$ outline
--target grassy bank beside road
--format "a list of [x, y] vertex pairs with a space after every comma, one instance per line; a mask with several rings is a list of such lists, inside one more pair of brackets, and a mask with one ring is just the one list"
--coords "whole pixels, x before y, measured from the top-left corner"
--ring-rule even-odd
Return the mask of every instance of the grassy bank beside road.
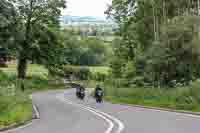
[[6, 127], [13, 124], [18, 124], [31, 119], [32, 117], [32, 102], [30, 98], [29, 97], [27, 92], [20, 92], [20, 91], [16, 89], [15, 82], [15, 77], [17, 76], [8, 75], [5, 73], [0, 71], [0, 128]]
[[60, 81], [58, 80], [56, 81], [53, 79], [50, 81], [47, 76], [47, 70], [41, 66], [37, 65], [29, 65], [28, 74], [28, 78], [24, 81], [26, 91], [22, 92], [16, 88], [16, 80], [17, 82], [16, 73], [16, 65], [14, 64], [10, 64], [8, 68], [0, 68], [0, 128], [6, 127], [13, 124], [18, 124], [31, 119], [32, 117], [32, 102], [29, 96], [32, 92], [38, 91], [42, 91], [52, 89], [62, 89], [66, 86], [62, 83], [61, 79]]
[[27, 94], [25, 94], [21, 93], [20, 95], [12, 96], [0, 96], [0, 128], [6, 127], [13, 124], [17, 124], [25, 122], [32, 119], [32, 102], [29, 98]]
[[131, 104], [148, 106], [153, 107], [158, 107], [171, 109], [180, 110], [192, 111], [196, 112], [200, 112], [200, 81], [197, 81], [186, 87], [168, 88], [143, 88], [139, 87], [125, 88], [119, 88], [112, 86], [106, 86], [105, 84], [105, 95], [106, 93], [105, 99], [113, 103], [118, 103]]

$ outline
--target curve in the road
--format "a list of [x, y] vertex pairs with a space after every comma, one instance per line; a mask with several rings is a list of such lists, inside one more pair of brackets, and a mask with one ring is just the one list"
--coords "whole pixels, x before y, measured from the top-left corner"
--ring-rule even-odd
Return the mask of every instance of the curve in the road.
[[113, 121], [118, 124], [118, 128], [116, 132], [116, 133], [120, 133], [122, 132], [124, 128], [124, 124], [121, 121], [114, 117], [108, 114], [103, 112], [90, 107], [88, 107], [84, 105], [76, 103], [73, 102], [68, 99], [65, 98], [64, 95], [58, 95], [57, 98], [62, 101], [68, 103], [66, 104], [70, 104], [76, 106], [80, 108], [88, 111], [101, 118], [106, 121], [109, 125], [109, 128], [104, 132], [106, 133], [110, 133], [112, 132], [114, 127], [114, 123], [111, 121]]
[[116, 133], [121, 133], [124, 129], [125, 126], [124, 125], [120, 120], [110, 115], [108, 115], [108, 114], [101, 111], [99, 111], [90, 107], [86, 107], [97, 112], [104, 115], [105, 116], [110, 119], [114, 121], [116, 121], [114, 122], [118, 124], [118, 129]]

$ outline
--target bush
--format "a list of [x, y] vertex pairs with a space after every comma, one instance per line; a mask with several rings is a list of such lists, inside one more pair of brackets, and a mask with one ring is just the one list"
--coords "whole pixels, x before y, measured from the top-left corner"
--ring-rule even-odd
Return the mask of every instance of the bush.
[[200, 81], [198, 80], [194, 82], [186, 89], [184, 90], [179, 90], [178, 94], [177, 92], [178, 95], [176, 99], [176, 104], [177, 108], [186, 109], [195, 110], [196, 106], [196, 105], [200, 105]]
[[88, 70], [90, 69], [86, 67], [82, 67], [70, 66], [65, 66], [64, 71], [66, 79], [67, 78], [69, 78], [73, 76], [75, 79], [82, 80], [88, 80], [91, 74], [90, 70]]
[[113, 86], [118, 88], [121, 87], [128, 87], [129, 85], [129, 81], [125, 79], [119, 78], [116, 79], [111, 77], [105, 80], [105, 85], [108, 85]]
[[98, 72], [93, 74], [92, 74], [91, 78], [94, 80], [99, 81], [105, 81], [107, 76], [107, 75], [103, 73]]
[[79, 70], [76, 75], [80, 80], [88, 80], [91, 74], [89, 68], [83, 67], [84, 68], [79, 68]]

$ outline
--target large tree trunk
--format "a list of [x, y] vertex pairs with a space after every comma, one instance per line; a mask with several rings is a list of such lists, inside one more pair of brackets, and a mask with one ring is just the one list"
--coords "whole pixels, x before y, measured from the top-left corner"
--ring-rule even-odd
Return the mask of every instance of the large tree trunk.
[[26, 77], [27, 61], [25, 58], [22, 58], [18, 60], [18, 79], [25, 79]]
[[25, 91], [24, 82], [24, 81], [26, 77], [27, 63], [27, 59], [22, 57], [19, 57], [18, 62], [17, 70], [18, 82], [20, 83], [18, 83], [21, 90], [24, 91]]

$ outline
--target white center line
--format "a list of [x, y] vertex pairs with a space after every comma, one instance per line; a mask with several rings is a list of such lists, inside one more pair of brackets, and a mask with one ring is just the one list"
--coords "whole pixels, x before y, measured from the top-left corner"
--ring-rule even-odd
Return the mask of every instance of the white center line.
[[81, 104], [75, 103], [74, 103], [68, 99], [65, 98], [64, 95], [60, 95], [56, 97], [59, 99], [60, 99], [60, 100], [72, 105], [76, 106], [85, 110], [89, 111], [95, 115], [102, 118], [103, 119], [109, 124], [109, 128], [107, 129], [105, 133], [111, 133], [114, 127], [114, 125], [112, 121], [113, 121], [118, 124], [118, 128], [116, 132], [116, 133], [120, 133], [122, 132], [124, 128], [124, 124], [121, 121], [114, 117], [108, 114], [103, 112], [87, 106]]

